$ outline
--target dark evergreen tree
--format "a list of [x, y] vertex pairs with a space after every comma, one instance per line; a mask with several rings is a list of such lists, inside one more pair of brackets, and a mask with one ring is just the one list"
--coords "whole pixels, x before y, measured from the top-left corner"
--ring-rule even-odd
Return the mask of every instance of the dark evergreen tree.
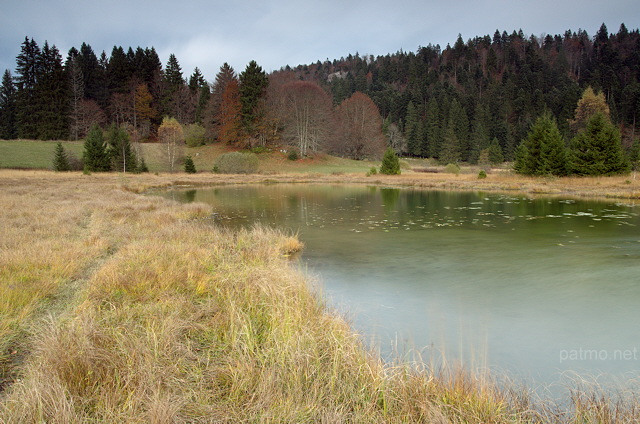
[[36, 42], [32, 39], [26, 37], [21, 47], [21, 51], [16, 60], [17, 65], [16, 70], [16, 120], [18, 137], [28, 139], [36, 139], [38, 136], [38, 119], [39, 105], [37, 99], [36, 84], [40, 71], [41, 61], [40, 49]]
[[527, 138], [521, 144], [516, 152], [516, 160], [514, 166], [515, 171], [521, 174], [530, 175], [554, 175], [561, 176], [567, 174], [567, 165], [565, 144], [554, 119], [548, 112], [539, 117], [532, 126]]
[[110, 170], [111, 166], [110, 156], [107, 150], [107, 146], [105, 142], [102, 129], [95, 124], [90, 130], [84, 142], [83, 161], [85, 171], [92, 172], [105, 172]]
[[191, 156], [189, 155], [185, 157], [184, 165], [184, 169], [186, 173], [194, 174], [197, 172], [196, 169], [195, 165]]
[[444, 133], [443, 141], [441, 149], [439, 156], [439, 161], [443, 164], [455, 164], [459, 162], [461, 157], [460, 150], [460, 144], [455, 131], [455, 122], [452, 120], [450, 120]]
[[409, 155], [416, 156], [420, 156], [421, 152], [421, 137], [419, 125], [419, 114], [412, 101], [410, 101], [407, 107], [407, 110], [404, 127], [404, 133], [407, 144], [407, 148]]
[[263, 104], [263, 99], [268, 83], [268, 78], [266, 74], [260, 66], [256, 62], [252, 60], [245, 69], [239, 76], [239, 89], [241, 108], [241, 122], [242, 128], [245, 134], [251, 137], [258, 132], [258, 125], [264, 115]]
[[386, 151], [383, 157], [382, 162], [380, 169], [380, 174], [391, 175], [398, 175], [401, 173], [399, 160], [393, 149], [390, 146]]
[[123, 128], [115, 125], [112, 125], [107, 133], [108, 150], [111, 162], [111, 168], [116, 171], [121, 172], [136, 172], [137, 168], [137, 160], [134, 152], [132, 151], [129, 136]]
[[611, 175], [629, 172], [630, 166], [622, 150], [620, 132], [602, 113], [596, 113], [589, 120], [585, 129], [578, 134], [572, 141], [570, 156], [570, 166], [573, 173], [580, 175]]
[[175, 91], [179, 88], [184, 85], [184, 80], [181, 67], [175, 55], [174, 54], [170, 54], [168, 61], [166, 65], [164, 73], [164, 77], [165, 81], [168, 86], [170, 91]]
[[0, 88], [0, 139], [15, 139], [17, 136], [16, 115], [17, 117], [16, 90], [11, 73], [8, 69], [3, 73], [2, 82]]
[[432, 96], [427, 105], [427, 111], [425, 125], [425, 135], [426, 143], [425, 156], [436, 158], [439, 157], [442, 137], [442, 126], [439, 106], [435, 96]]
[[65, 150], [60, 142], [58, 142], [54, 151], [53, 166], [53, 170], [57, 172], [63, 172], [70, 171], [71, 168], [67, 154]]
[[36, 96], [34, 100], [38, 106], [36, 115], [37, 121], [36, 125], [38, 129], [37, 134], [39, 139], [49, 140], [69, 138], [69, 115], [70, 105], [69, 100], [70, 94], [68, 77], [63, 68], [61, 55], [55, 45], [50, 47], [46, 41], [42, 49], [40, 57], [39, 75], [36, 84]]
[[121, 47], [114, 46], [106, 68], [108, 87], [110, 94], [117, 93], [127, 93], [129, 89], [129, 81], [132, 74], [132, 70], [123, 48]]
[[492, 165], [496, 165], [501, 164], [504, 160], [504, 156], [501, 147], [496, 137], [494, 138], [489, 145], [487, 149], [487, 157], [489, 161]]

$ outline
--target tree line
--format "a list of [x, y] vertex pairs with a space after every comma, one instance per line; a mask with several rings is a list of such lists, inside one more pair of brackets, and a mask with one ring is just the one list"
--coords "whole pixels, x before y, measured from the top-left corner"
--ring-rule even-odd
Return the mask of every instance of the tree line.
[[156, 141], [164, 117], [172, 117], [183, 127], [185, 139], [190, 146], [218, 141], [250, 148], [285, 146], [303, 156], [317, 152], [326, 152], [357, 159], [380, 158], [388, 145], [401, 155], [435, 158], [443, 163], [515, 160], [526, 156], [522, 146], [540, 117], [547, 116], [554, 122], [566, 149], [582, 127], [572, 125], [578, 104], [588, 86], [603, 96], [608, 109], [605, 118], [618, 130], [622, 147], [630, 153], [636, 138], [637, 113], [640, 108], [640, 33], [621, 25], [617, 33], [609, 33], [604, 23], [593, 38], [581, 30], [560, 35], [526, 36], [521, 32], [500, 32], [463, 41], [461, 34], [453, 45], [419, 47], [416, 52], [399, 52], [378, 57], [353, 55], [337, 60], [284, 68], [267, 75], [254, 60], [239, 74], [225, 62], [210, 84], [198, 68], [186, 79], [174, 54], [163, 67], [154, 48], [113, 48], [110, 57], [104, 52], [98, 57], [87, 43], [69, 51], [64, 62], [57, 48], [46, 43], [40, 48], [33, 39], [25, 38], [17, 58], [15, 74], [5, 70], [0, 89], [0, 138], [63, 139], [84, 139], [94, 124], [106, 130], [111, 124], [125, 129], [133, 141]]

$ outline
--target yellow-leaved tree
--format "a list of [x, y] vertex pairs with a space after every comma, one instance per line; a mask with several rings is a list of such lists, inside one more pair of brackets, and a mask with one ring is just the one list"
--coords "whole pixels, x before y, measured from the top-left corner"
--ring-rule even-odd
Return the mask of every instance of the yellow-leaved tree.
[[165, 144], [165, 155], [170, 172], [174, 172], [178, 160], [182, 154], [185, 142], [184, 134], [182, 126], [175, 118], [165, 117], [158, 129], [158, 138], [160, 142]]

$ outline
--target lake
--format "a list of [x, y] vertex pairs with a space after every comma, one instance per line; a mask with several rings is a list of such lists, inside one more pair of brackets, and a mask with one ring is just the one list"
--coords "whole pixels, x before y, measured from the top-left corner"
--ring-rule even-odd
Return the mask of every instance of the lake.
[[306, 246], [298, 261], [313, 278], [329, 305], [348, 317], [356, 331], [377, 348], [385, 359], [444, 358], [448, 361], [460, 361], [473, 368], [491, 368], [531, 384], [553, 385], [566, 372], [605, 376], [620, 381], [633, 376], [640, 367], [640, 206], [622, 203], [552, 198], [533, 198], [474, 192], [451, 192], [341, 185], [272, 185], [232, 186], [163, 193], [167, 197], [186, 202], [204, 202], [214, 206], [213, 222], [227, 227], [250, 226], [259, 223], [297, 233]]

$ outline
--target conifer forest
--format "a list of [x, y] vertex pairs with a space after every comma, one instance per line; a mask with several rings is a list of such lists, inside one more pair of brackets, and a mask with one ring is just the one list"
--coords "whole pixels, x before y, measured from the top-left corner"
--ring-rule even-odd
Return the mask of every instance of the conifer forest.
[[[113, 47], [110, 53], [96, 51], [85, 42], [63, 55], [55, 46], [25, 36], [14, 70], [4, 70], [0, 91], [0, 139], [81, 140], [97, 127], [105, 131], [124, 130], [132, 142], [160, 142], [160, 127], [169, 119], [180, 124], [184, 140], [191, 146], [219, 142], [246, 148], [289, 148], [304, 156], [320, 152], [357, 159], [381, 158], [388, 147], [405, 156], [432, 158], [442, 163], [514, 162], [515, 171], [532, 175], [609, 174], [624, 172], [639, 161], [638, 134], [640, 103], [640, 32], [622, 25], [613, 33], [603, 24], [595, 35], [567, 30], [564, 34], [536, 36], [504, 31], [465, 40], [461, 37], [445, 47], [428, 44], [410, 52], [400, 51], [382, 56], [351, 54], [342, 58], [294, 66], [267, 73], [254, 60], [238, 71], [226, 63], [217, 70], [207, 69], [209, 81], [201, 69], [183, 70], [175, 54], [163, 65], [154, 47]], [[602, 149], [602, 159], [593, 153]]]

